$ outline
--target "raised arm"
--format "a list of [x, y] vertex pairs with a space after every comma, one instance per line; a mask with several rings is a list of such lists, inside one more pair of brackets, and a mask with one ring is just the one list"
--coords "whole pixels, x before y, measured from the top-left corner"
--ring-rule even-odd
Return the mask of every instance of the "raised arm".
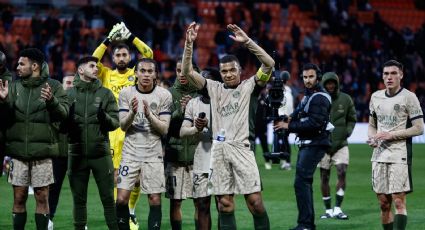
[[198, 25], [194, 22], [192, 22], [189, 26], [186, 32], [186, 37], [184, 51], [182, 61], [182, 74], [188, 79], [189, 83], [195, 85], [197, 89], [201, 89], [205, 86], [206, 82], [206, 81], [199, 73], [194, 70], [192, 65], [193, 47], [193, 42], [195, 41], [199, 29], [199, 25]]
[[250, 52], [255, 55], [262, 64], [260, 68], [256, 74], [256, 81], [258, 85], [263, 86], [266, 84], [270, 77], [275, 63], [271, 56], [263, 49], [251, 39], [248, 36], [241, 28], [234, 24], [228, 24], [227, 29], [231, 31], [235, 35], [229, 35], [234, 41], [242, 43], [247, 47]]

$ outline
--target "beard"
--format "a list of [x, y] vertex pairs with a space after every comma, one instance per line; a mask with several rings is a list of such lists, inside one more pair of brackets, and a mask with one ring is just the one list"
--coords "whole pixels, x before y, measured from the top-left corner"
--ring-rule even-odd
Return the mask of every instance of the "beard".
[[127, 69], [128, 65], [129, 64], [123, 63], [118, 63], [116, 66], [119, 71], [122, 71]]

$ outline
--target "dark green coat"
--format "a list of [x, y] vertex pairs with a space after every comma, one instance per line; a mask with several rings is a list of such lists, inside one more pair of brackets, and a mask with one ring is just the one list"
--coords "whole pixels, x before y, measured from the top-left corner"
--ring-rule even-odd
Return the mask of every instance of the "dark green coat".
[[[118, 108], [115, 98], [110, 90], [102, 86], [99, 80], [92, 82], [83, 82], [77, 74], [74, 81], [74, 87], [68, 91], [68, 96], [71, 104], [70, 111], [70, 115], [67, 123], [68, 137], [68, 151], [69, 157], [76, 156], [80, 157], [83, 156], [89, 158], [98, 158], [103, 156], [110, 155], [110, 148], [108, 132], [114, 130], [119, 127]], [[105, 115], [100, 117], [99, 105]]]
[[194, 154], [198, 142], [194, 136], [180, 138], [180, 129], [182, 125], [184, 117], [184, 111], [181, 110], [181, 106], [180, 101], [183, 96], [189, 95], [193, 98], [198, 97], [197, 89], [188, 85], [181, 85], [177, 79], [174, 86], [169, 89], [170, 93], [172, 94], [173, 104], [171, 109], [172, 115], [168, 133], [167, 138], [165, 150], [165, 161], [170, 162], [193, 163]]
[[[12, 82], [9, 86], [9, 94], [6, 101], [2, 102], [0, 106], [2, 121], [7, 124], [6, 131], [6, 151], [7, 155], [20, 160], [35, 160], [48, 158], [57, 156], [59, 154], [58, 139], [60, 122], [66, 119], [69, 107], [68, 102], [68, 98], [61, 84], [56, 80], [49, 78], [48, 67], [44, 62], [41, 73], [41, 77], [35, 78], [22, 78]], [[51, 101], [47, 102], [41, 99], [41, 90], [47, 82], [50, 86], [53, 93], [53, 97]]]
[[337, 86], [336, 87], [336, 91], [332, 94], [330, 94], [332, 98], [331, 113], [331, 122], [335, 127], [331, 135], [332, 144], [328, 152], [328, 153], [332, 155], [341, 148], [348, 145], [347, 138], [352, 134], [356, 121], [356, 112], [355, 107], [353, 101], [349, 95], [340, 91], [339, 87], [340, 88], [338, 76], [334, 72], [329, 72], [323, 75], [322, 83], [323, 87], [327, 81], [335, 81]]

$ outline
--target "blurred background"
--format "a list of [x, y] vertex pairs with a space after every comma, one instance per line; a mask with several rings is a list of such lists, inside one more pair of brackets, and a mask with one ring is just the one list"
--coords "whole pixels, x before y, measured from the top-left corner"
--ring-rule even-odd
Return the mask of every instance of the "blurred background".
[[[148, 44], [154, 52], [154, 57], [160, 64], [161, 78], [172, 82], [175, 77], [175, 61], [183, 52], [185, 29], [190, 22], [195, 21], [201, 24], [194, 55], [195, 61], [202, 69], [208, 66], [217, 67], [219, 58], [228, 53], [236, 54], [240, 60], [244, 70], [243, 77], [248, 77], [255, 73], [258, 66], [257, 59], [244, 48], [233, 43], [226, 28], [228, 23], [235, 23], [243, 29], [270, 54], [276, 50], [276, 60], [281, 70], [288, 70], [292, 76], [288, 83], [297, 101], [301, 98], [303, 89], [302, 81], [299, 77], [299, 70], [303, 63], [312, 62], [319, 64], [323, 72], [334, 71], [339, 75], [343, 91], [351, 95], [356, 105], [358, 122], [365, 122], [368, 118], [368, 105], [371, 93], [383, 87], [381, 76], [381, 66], [387, 59], [397, 59], [405, 65], [403, 86], [417, 94], [423, 108], [425, 108], [425, 1], [415, 0], [301, 0], [250, 1], [142, 0], [119, 1], [83, 0], [16, 0], [10, 1], [0, 0], [0, 50], [7, 54], [8, 68], [14, 72], [19, 51], [27, 47], [36, 47], [42, 50], [48, 58], [52, 78], [60, 80], [66, 74], [75, 72], [75, 61], [82, 56], [91, 54], [116, 22], [124, 21], [131, 32]], [[112, 66], [111, 55], [104, 55], [103, 62]]]

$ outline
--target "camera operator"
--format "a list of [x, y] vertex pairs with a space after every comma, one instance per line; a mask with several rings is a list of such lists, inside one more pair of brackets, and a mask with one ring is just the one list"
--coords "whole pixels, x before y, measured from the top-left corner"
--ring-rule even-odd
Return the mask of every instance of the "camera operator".
[[296, 167], [296, 175], [294, 185], [298, 210], [298, 226], [292, 229], [315, 229], [314, 218], [314, 212], [312, 191], [313, 175], [318, 164], [324, 155], [330, 144], [330, 130], [332, 126], [329, 122], [330, 116], [331, 98], [320, 85], [321, 75], [320, 69], [312, 63], [308, 63], [303, 66], [302, 72], [302, 76], [305, 87], [305, 95], [303, 99], [291, 116], [287, 121], [274, 121], [274, 130], [285, 129], [290, 133], [296, 133], [298, 141], [299, 151]]

